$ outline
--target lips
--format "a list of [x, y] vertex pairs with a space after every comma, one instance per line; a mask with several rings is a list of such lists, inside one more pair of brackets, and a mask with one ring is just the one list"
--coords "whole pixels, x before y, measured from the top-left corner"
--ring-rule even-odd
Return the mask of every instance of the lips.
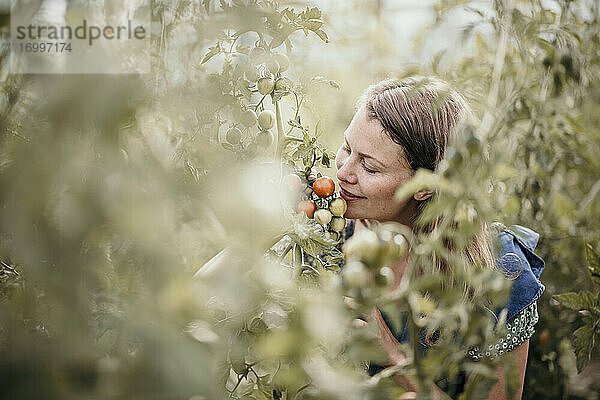
[[352, 200], [363, 199], [367, 197], [361, 196], [359, 196], [351, 192], [350, 192], [343, 188], [340, 188], [340, 193], [341, 197], [348, 201], [348, 200]]

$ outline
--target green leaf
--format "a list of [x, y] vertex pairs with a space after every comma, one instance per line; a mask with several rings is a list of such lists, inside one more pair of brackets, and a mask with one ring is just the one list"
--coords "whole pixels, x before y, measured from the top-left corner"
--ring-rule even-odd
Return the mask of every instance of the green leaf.
[[593, 244], [587, 243], [586, 246], [586, 259], [588, 271], [593, 282], [600, 285], [600, 255], [596, 251], [592, 245]]
[[573, 292], [556, 295], [552, 297], [564, 306], [568, 308], [576, 311], [584, 309], [592, 310], [596, 305], [597, 301], [594, 295], [586, 290], [582, 292], [578, 293]]
[[589, 362], [591, 360], [592, 352], [595, 346], [595, 330], [596, 324], [594, 325], [588, 325], [578, 328], [573, 334], [573, 343], [574, 349], [577, 359], [577, 369], [579, 373]]
[[209, 60], [213, 57], [221, 52], [221, 50], [219, 46], [217, 45], [218, 46], [210, 47], [208, 52], [202, 60], [201, 63], [202, 64], [206, 63]]
[[322, 40], [326, 43], [330, 42], [329, 41], [328, 36], [323, 30], [319, 29], [317, 30], [315, 30], [314, 33], [318, 35], [321, 39]]
[[294, 120], [290, 120], [289, 119], [288, 124], [296, 128], [301, 129], [302, 129], [302, 127], [299, 122], [298, 122]]
[[305, 11], [300, 14], [301, 19], [305, 20], [316, 19], [320, 19], [322, 15], [321, 11], [320, 9], [316, 7], [312, 8], [307, 7]]
[[316, 31], [320, 29], [323, 24], [323, 22], [318, 20], [308, 20], [310, 21], [305, 21], [300, 24], [307, 29], [312, 31]]
[[202, 0], [202, 3], [207, 13], [207, 15], [210, 11], [210, 1], [212, 0]]
[[325, 152], [321, 158], [321, 164], [326, 167], [329, 168], [330, 166], [330, 160], [327, 154]]

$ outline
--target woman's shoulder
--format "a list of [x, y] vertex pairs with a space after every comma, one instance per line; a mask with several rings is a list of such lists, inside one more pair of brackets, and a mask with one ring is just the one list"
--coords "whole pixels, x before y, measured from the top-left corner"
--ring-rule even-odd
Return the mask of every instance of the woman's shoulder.
[[492, 225], [492, 231], [497, 234], [493, 242], [493, 250], [498, 268], [508, 280], [512, 281], [511, 293], [506, 308], [508, 313], [507, 321], [511, 320], [534, 303], [542, 294], [546, 287], [539, 280], [545, 265], [545, 261], [534, 252], [539, 240], [539, 234], [528, 228], [519, 225], [507, 226], [497, 223]]

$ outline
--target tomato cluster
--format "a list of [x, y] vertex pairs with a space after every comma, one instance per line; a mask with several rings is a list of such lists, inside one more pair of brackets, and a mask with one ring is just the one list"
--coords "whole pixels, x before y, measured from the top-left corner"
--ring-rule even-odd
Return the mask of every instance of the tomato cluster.
[[340, 236], [346, 225], [346, 221], [344, 217], [347, 207], [346, 201], [335, 193], [335, 183], [332, 178], [325, 176], [321, 177], [317, 177], [311, 174], [307, 176], [301, 176], [297, 174], [290, 174], [285, 176], [283, 182], [289, 191], [297, 195], [297, 199], [302, 199], [297, 203], [296, 210], [300, 213], [304, 213], [309, 219], [313, 219], [322, 226], [325, 230], [326, 237], [335, 241], [339, 240]]
[[[235, 110], [234, 116], [240, 123], [232, 124], [225, 134], [223, 146], [231, 150], [243, 150], [249, 153], [253, 153], [260, 147], [266, 149], [270, 148], [274, 141], [274, 136], [272, 129], [275, 125], [276, 117], [274, 112], [265, 108], [264, 98], [269, 95], [288, 94], [293, 83], [281, 74], [289, 68], [290, 62], [285, 54], [273, 53], [259, 45], [251, 49], [248, 55], [248, 62], [243, 68], [243, 76], [249, 90], [263, 96], [262, 100], [254, 105], [243, 105], [241, 110]], [[258, 124], [258, 133], [248, 141], [243, 140], [246, 135], [239, 128], [244, 128], [245, 133]]]

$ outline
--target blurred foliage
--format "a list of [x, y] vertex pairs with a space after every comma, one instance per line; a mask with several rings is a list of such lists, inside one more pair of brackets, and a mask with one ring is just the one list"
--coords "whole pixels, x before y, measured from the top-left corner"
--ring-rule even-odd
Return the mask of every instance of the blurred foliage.
[[[507, 284], [496, 272], [465, 267], [440, 244], [447, 238], [464, 245], [485, 221], [527, 225], [542, 234], [538, 252], [547, 262], [542, 278], [547, 291], [539, 302], [540, 321], [531, 343], [524, 398], [593, 398], [598, 389], [598, 340], [599, 166], [599, 11], [593, 1], [496, 1], [488, 8], [477, 2], [443, 0], [435, 3], [433, 23], [414, 42], [427, 49], [432, 33], [459, 9], [473, 17], [462, 33], [460, 49], [438, 52], [427, 66], [398, 65], [393, 57], [377, 57], [389, 49], [391, 14], [383, 1], [361, 4], [359, 21], [375, 21], [344, 42], [342, 32], [329, 33], [327, 24], [345, 16], [323, 13], [314, 4], [243, 0], [193, 1], [153, 1], [152, 74], [109, 76], [8, 74], [8, 45], [3, 42], [0, 77], [0, 373], [3, 398], [123, 398], [386, 399], [403, 394], [390, 377], [392, 372], [411, 373], [425, 392], [431, 383], [465, 370], [482, 378], [470, 380], [465, 398], [485, 397], [497, 359], [474, 363], [465, 356], [465, 347], [493, 342], [501, 334], [481, 306], [492, 307], [506, 300]], [[272, 244], [287, 234], [314, 256], [324, 252], [335, 258], [332, 245], [317, 225], [290, 212], [278, 183], [283, 173], [293, 170], [330, 174], [331, 147], [339, 144], [358, 92], [388, 74], [438, 74], [467, 96], [482, 123], [466, 128], [437, 175], [419, 172], [406, 188], [427, 187], [440, 191], [424, 218], [445, 217], [439, 237], [415, 236], [398, 226], [380, 226], [372, 236], [359, 238], [355, 267], [340, 275], [319, 264], [315, 272], [279, 254], [263, 257]], [[364, 370], [364, 361], [385, 362], [372, 327], [358, 329], [351, 323], [376, 305], [389, 313], [394, 329], [410, 328], [413, 340], [401, 347], [408, 361], [369, 377]], [[404, 283], [390, 293], [383, 266], [400, 257], [398, 234], [414, 249]], [[308, 62], [306, 49], [340, 46], [370, 51], [333, 64]], [[266, 136], [251, 115], [274, 110], [277, 130]], [[442, 332], [436, 345], [423, 356], [419, 351], [419, 332]], [[454, 267], [452, 276], [441, 275], [431, 268], [431, 258], [442, 258]], [[191, 277], [208, 259], [217, 272]], [[260, 87], [259, 79], [273, 79], [273, 92]], [[464, 286], [474, 289], [470, 301], [463, 301]], [[352, 309], [343, 302], [343, 295], [354, 298]]]

